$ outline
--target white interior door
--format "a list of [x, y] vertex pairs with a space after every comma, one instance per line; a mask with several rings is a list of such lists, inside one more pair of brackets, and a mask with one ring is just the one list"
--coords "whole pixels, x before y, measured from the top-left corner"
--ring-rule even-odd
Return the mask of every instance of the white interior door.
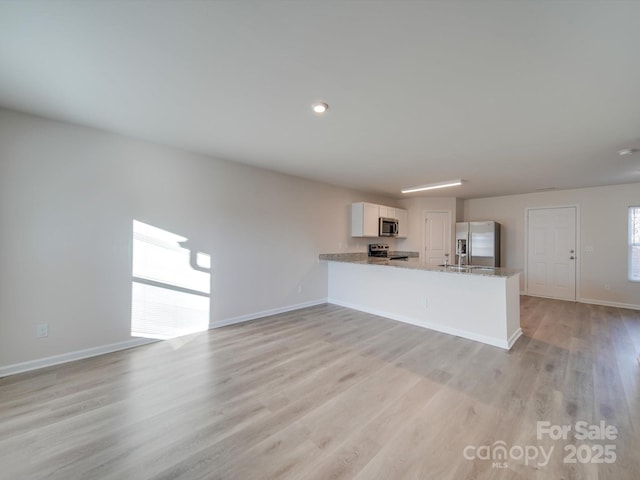
[[426, 264], [435, 265], [443, 264], [445, 259], [445, 254], [450, 254], [451, 250], [451, 225], [450, 212], [446, 211], [427, 211], [425, 214], [425, 220], [424, 257]]
[[563, 207], [553, 208], [529, 209], [527, 217], [528, 242], [527, 247], [527, 292], [531, 295], [548, 297], [574, 301], [576, 300], [576, 207]]

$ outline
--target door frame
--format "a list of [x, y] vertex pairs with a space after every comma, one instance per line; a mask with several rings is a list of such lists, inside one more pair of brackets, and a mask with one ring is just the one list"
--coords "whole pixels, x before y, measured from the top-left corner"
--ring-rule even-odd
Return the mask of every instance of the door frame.
[[452, 223], [452, 214], [451, 210], [441, 209], [436, 210], [428, 209], [423, 210], [421, 226], [421, 251], [420, 253], [426, 263], [426, 258], [423, 257], [426, 251], [426, 230], [425, 225], [428, 213], [448, 213], [449, 229], [449, 244], [448, 242], [449, 261], [452, 262], [453, 261], [452, 256], [452, 248], [455, 242], [453, 241], [455, 236], [455, 229]]
[[532, 207], [526, 207], [524, 214], [524, 243], [525, 247], [524, 252], [524, 294], [529, 296], [528, 287], [528, 267], [529, 247], [528, 243], [529, 231], [529, 212], [532, 210], [543, 210], [562, 208], [575, 208], [576, 219], [575, 226], [576, 251], [575, 274], [575, 298], [573, 301], [580, 301], [581, 296], [580, 291], [580, 267], [581, 263], [580, 232], [580, 204], [569, 204], [567, 205], [556, 205]]

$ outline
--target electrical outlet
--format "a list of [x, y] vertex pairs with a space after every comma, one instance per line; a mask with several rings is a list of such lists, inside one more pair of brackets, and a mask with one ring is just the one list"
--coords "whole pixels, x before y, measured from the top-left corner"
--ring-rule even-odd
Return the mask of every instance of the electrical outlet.
[[585, 252], [592, 252], [594, 251], [594, 247], [592, 246], [586, 246], [584, 249]]
[[604, 287], [604, 288], [606, 291], [610, 291], [611, 290], [611, 286], [609, 284], [605, 284]]
[[38, 324], [36, 327], [36, 336], [37, 338], [41, 338], [48, 337], [49, 332], [48, 331], [48, 324]]
[[297, 290], [299, 294], [301, 294], [303, 290], [303, 289], [302, 285], [298, 285]]
[[429, 307], [429, 303], [428, 299], [425, 299], [425, 308], [428, 308]]

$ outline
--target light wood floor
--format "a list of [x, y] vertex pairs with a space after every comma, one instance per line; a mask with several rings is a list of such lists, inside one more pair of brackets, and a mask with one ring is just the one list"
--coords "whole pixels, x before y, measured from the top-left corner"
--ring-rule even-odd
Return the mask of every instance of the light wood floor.
[[[320, 306], [34, 372], [0, 379], [0, 477], [4, 479], [216, 479], [393, 480], [416, 479], [640, 479], [640, 364], [640, 312], [527, 297], [521, 297], [523, 335], [511, 352], [332, 305]], [[616, 441], [577, 441], [571, 433], [567, 441], [535, 438], [537, 420], [563, 425], [582, 420], [594, 425], [602, 421], [619, 429]], [[466, 460], [465, 447], [494, 446], [501, 441], [518, 456], [513, 447], [554, 449], [547, 466], [508, 457], [505, 469], [492, 466], [491, 460]], [[585, 445], [590, 458], [595, 445], [615, 444], [615, 463], [564, 464], [566, 444]]]

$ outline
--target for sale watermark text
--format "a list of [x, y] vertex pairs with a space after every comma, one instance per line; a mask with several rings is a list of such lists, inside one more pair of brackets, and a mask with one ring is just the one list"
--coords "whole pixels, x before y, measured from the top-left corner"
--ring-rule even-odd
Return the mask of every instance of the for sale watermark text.
[[553, 440], [568, 440], [571, 433], [574, 439], [579, 441], [586, 440], [617, 440], [618, 431], [616, 427], [612, 425], [608, 425], [603, 421], [596, 425], [590, 424], [585, 421], [578, 421], [573, 425], [569, 424], [563, 425], [553, 425], [547, 421], [537, 421], [537, 439], [541, 440], [546, 436]]
[[[614, 426], [602, 421], [597, 424], [590, 424], [585, 421], [579, 421], [573, 424], [553, 424], [548, 421], [538, 421], [536, 427], [536, 437], [538, 441], [545, 441], [549, 440], [571, 442], [564, 445], [563, 450], [564, 454], [563, 462], [568, 464], [607, 463], [614, 463], [616, 459], [616, 446], [613, 442], [618, 438], [618, 429]], [[477, 446], [471, 445], [466, 446], [463, 451], [464, 458], [468, 460], [481, 460], [492, 461], [492, 468], [508, 468], [508, 461], [514, 461], [521, 462], [528, 466], [544, 467], [548, 464], [555, 450], [555, 445], [546, 446], [540, 445], [516, 445], [508, 446], [504, 440], [499, 440], [491, 444]]]

